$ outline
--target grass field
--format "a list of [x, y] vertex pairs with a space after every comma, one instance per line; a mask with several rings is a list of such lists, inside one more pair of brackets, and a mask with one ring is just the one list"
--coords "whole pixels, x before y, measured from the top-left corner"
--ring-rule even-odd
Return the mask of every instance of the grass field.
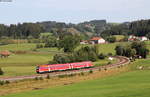
[[[45, 83], [46, 87], [50, 87], [48, 89], [34, 90], [33, 89], [33, 87], [29, 89], [33, 91], [29, 91], [15, 94], [12, 94], [4, 96], [2, 97], [61, 97], [59, 96], [64, 97], [150, 97], [150, 92], [149, 94], [150, 88], [150, 76], [149, 78], [150, 72], [150, 62], [149, 58], [147, 59], [141, 59], [137, 60], [129, 65], [128, 68], [129, 68], [129, 72], [126, 72], [119, 74], [112, 75], [108, 77], [101, 78], [100, 76], [96, 76], [96, 79], [92, 80], [93, 79], [92, 77], [88, 80], [83, 78], [83, 80], [87, 80], [78, 83], [65, 85], [64, 84], [60, 84], [60, 86], [51, 87], [51, 84], [49, 84], [48, 85], [49, 81], [46, 80]], [[23, 67], [25, 67], [24, 70], [28, 72], [22, 72], [18, 65], [14, 64], [10, 64], [12, 63], [10, 62], [9, 66], [4, 66], [4, 70], [5, 68], [7, 71], [6, 75], [10, 75], [13, 74], [12, 76], [16, 75], [20, 72], [19, 76], [20, 75], [29, 74], [33, 74], [34, 71], [31, 70], [34, 69], [34, 65], [30, 64], [29, 67], [24, 64]], [[112, 48], [116, 46], [114, 45], [117, 45], [117, 43], [113, 44], [109, 44], [99, 45], [101, 52], [105, 53], [106, 54], [110, 52], [114, 52]], [[31, 86], [29, 81], [28, 83], [25, 84], [29, 86], [24, 86], [24, 89], [27, 91], [30, 86]], [[43, 82], [41, 80], [41, 84], [39, 81], [38, 85], [34, 83], [36, 86], [34, 87], [38, 87], [42, 86]], [[105, 64], [107, 61], [108, 63], [107, 59], [99, 62]], [[56, 84], [58, 84], [57, 81], [61, 80], [60, 79], [56, 81], [49, 80], [51, 81], [49, 82], [51, 83], [56, 82]], [[140, 70], [137, 68], [143, 65], [144, 69]], [[113, 72], [106, 71], [106, 73], [113, 74]], [[20, 71], [19, 72], [11, 71], [16, 69]], [[99, 73], [101, 76], [105, 73]], [[79, 81], [81, 81], [77, 78], [74, 78]], [[99, 63], [95, 62], [94, 64], [98, 64]], [[43, 49], [39, 50], [41, 51], [45, 50]], [[45, 56], [47, 59], [47, 56], [46, 55], [42, 55]], [[67, 82], [67, 80], [63, 81], [66, 82]], [[18, 87], [15, 84], [16, 88]], [[41, 57], [41, 55], [38, 56]], [[71, 78], [72, 80], [74, 79], [72, 78]], [[8, 90], [11, 91], [11, 89]], [[45, 49], [48, 50], [50, 49]], [[29, 70], [30, 72], [27, 71]]]
[[25, 53], [21, 54], [13, 54], [7, 58], [0, 58], [0, 66], [3, 70], [6, 73], [2, 76], [0, 76], [0, 77], [7, 76], [13, 76], [28, 75], [35, 74], [35, 69], [38, 64], [46, 64], [51, 60], [53, 59], [53, 55], [62, 51], [58, 51], [58, 49], [54, 48], [46, 48], [36, 49], [36, 51], [34, 51], [32, 50], [36, 48], [36, 44], [24, 43], [22, 44], [12, 44], [8, 45], [0, 46], [0, 51], [8, 50], [11, 51], [25, 51]]
[[[0, 57], [0, 68], [1, 66], [5, 73], [3, 76], [0, 76], [1, 77], [6, 76], [11, 76], [28, 75], [35, 74], [35, 69], [37, 64], [47, 64], [48, 62], [48, 61], [52, 60], [54, 54], [55, 55], [57, 53], [62, 53], [62, 51], [57, 49], [58, 48], [46, 48], [36, 49], [37, 50], [33, 52], [32, 50], [35, 49], [36, 46], [36, 44], [25, 43], [23, 44], [13, 44], [2, 46], [0, 46], [0, 51], [6, 50], [17, 51], [27, 51], [27, 53], [25, 54], [14, 54], [9, 57], [10, 58], [2, 59]], [[108, 54], [109, 53], [115, 54], [115, 50], [114, 49], [117, 44], [120, 44], [118, 43], [114, 43], [112, 44], [104, 44], [98, 45], [99, 47], [100, 53]], [[105, 65], [110, 61], [107, 59], [103, 60], [100, 60], [94, 63], [96, 66], [101, 65]], [[149, 42], [147, 42], [149, 48], [150, 50], [150, 47]], [[117, 61], [115, 60], [111, 62], [113, 63]], [[125, 42], [124, 44], [126, 44]]]
[[[0, 46], [0, 51], [6, 50], [15, 51], [26, 51], [26, 53], [22, 54], [13, 54], [8, 58], [0, 58], [0, 66], [3, 70], [6, 73], [2, 76], [0, 76], [0, 77], [7, 76], [13, 76], [28, 75], [35, 74], [35, 71], [36, 65], [41, 64], [46, 64], [51, 60], [52, 60], [54, 55], [57, 53], [62, 53], [62, 50], [60, 50], [56, 48], [43, 48], [37, 49], [34, 51], [32, 51], [36, 48], [36, 44], [25, 43], [23, 44], [12, 44], [8, 45]], [[94, 63], [96, 66], [101, 65], [105, 65], [110, 61], [107, 59], [103, 60], [100, 60]], [[102, 47], [106, 49], [112, 46], [116, 47], [114, 46], [116, 45], [110, 44], [110, 46], [106, 44]], [[115, 60], [110, 62], [112, 62], [112, 63], [116, 62]], [[110, 51], [114, 49], [112, 49], [107, 52], [112, 52]], [[101, 51], [103, 52], [106, 50]]]
[[[107, 77], [99, 79], [86, 81], [79, 83], [74, 84], [65, 86], [61, 86], [53, 88], [46, 89], [40, 90], [35, 90], [33, 91], [16, 94], [13, 94], [5, 96], [3, 97], [61, 97], [59, 96], [64, 97], [150, 97], [150, 92], [149, 94], [150, 88], [150, 82], [149, 84], [150, 79], [149, 74], [150, 76], [150, 70], [137, 70], [130, 68], [134, 71], [131, 71], [126, 73], [122, 73], [118, 75], [114, 75], [110, 77]], [[150, 65], [149, 62], [148, 58], [147, 60], [140, 60], [131, 64], [130, 66], [134, 65], [137, 66], [137, 64], [140, 64], [144, 66]], [[143, 64], [140, 63], [144, 62], [143, 63]]]
[[120, 41], [124, 39], [125, 36], [123, 35], [114, 35], [115, 38], [116, 36], [116, 41]]
[[29, 51], [35, 49], [36, 45], [37, 44], [29, 43], [23, 43], [21, 44], [12, 44], [1, 46], [0, 47], [0, 51], [8, 50], [13, 51], [21, 51], [19, 50], [24, 51]]

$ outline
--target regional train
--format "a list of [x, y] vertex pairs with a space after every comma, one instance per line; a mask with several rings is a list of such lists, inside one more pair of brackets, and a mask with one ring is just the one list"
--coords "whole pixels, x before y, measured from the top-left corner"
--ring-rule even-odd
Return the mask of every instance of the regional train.
[[86, 61], [88, 62], [81, 62], [73, 63], [59, 64], [51, 64], [41, 65], [37, 66], [36, 71], [36, 72], [41, 74], [42, 73], [48, 73], [58, 71], [72, 70], [85, 68], [89, 68], [94, 66], [91, 61]]

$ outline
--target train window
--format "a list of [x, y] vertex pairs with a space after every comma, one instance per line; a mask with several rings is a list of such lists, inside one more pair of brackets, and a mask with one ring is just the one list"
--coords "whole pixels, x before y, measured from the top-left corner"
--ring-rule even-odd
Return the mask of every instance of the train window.
[[48, 67], [40, 67], [40, 69], [48, 69]]

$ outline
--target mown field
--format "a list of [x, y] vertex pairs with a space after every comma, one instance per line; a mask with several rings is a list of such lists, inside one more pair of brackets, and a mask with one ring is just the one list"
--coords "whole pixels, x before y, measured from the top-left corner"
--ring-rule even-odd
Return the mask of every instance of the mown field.
[[5, 96], [2, 97], [61, 97], [59, 96], [64, 97], [150, 97], [150, 92], [149, 94], [150, 88], [150, 79], [149, 74], [150, 76], [150, 70], [149, 68], [141, 70], [135, 68], [139, 66], [150, 66], [150, 60], [148, 59], [144, 59], [146, 60], [137, 60], [137, 61], [130, 64], [129, 66], [130, 70], [129, 72], [125, 72], [120, 74], [114, 75], [107, 77], [102, 78], [98, 78], [95, 80], [90, 80], [74, 84], [68, 85], [59, 86], [52, 88], [39, 90], [35, 90], [28, 92], [13, 94]]

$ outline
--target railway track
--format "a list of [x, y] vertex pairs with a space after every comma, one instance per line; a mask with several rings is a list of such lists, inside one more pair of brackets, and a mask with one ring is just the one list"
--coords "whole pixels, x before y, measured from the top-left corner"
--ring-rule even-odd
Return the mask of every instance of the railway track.
[[8, 77], [0, 78], [1, 81], [10, 81], [10, 82], [22, 80], [29, 79], [33, 79], [37, 77], [43, 77], [43, 78], [47, 77], [48, 74], [50, 77], [54, 77], [62, 75], [79, 74], [77, 73], [85, 72], [89, 72], [90, 70], [94, 71], [110, 69], [115, 68], [122, 66], [123, 66], [130, 63], [130, 60], [128, 58], [120, 56], [116, 56], [113, 58], [116, 58], [118, 62], [114, 64], [110, 64], [105, 66], [101, 66], [92, 68], [89, 68], [77, 70], [66, 71], [58, 72], [49, 73], [43, 74], [39, 74], [27, 76], [22, 76], [12, 77]]

